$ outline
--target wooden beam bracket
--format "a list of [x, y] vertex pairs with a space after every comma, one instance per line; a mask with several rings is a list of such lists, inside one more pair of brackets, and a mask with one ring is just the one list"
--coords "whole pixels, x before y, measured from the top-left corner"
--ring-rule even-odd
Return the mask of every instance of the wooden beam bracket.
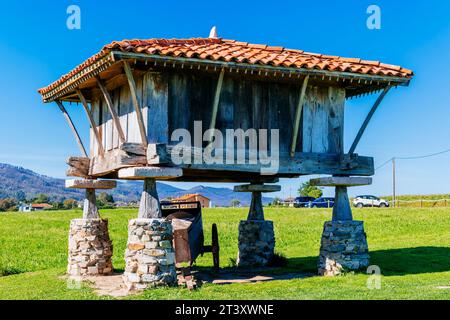
[[101, 140], [100, 135], [91, 112], [89, 109], [88, 104], [84, 96], [81, 91], [81, 90], [77, 89], [76, 92], [82, 104], [89, 121], [91, 127], [94, 133], [95, 138], [98, 146], [99, 152], [100, 154], [104, 154], [104, 149], [103, 144]]
[[80, 150], [84, 157], [89, 158], [89, 157], [84, 146], [82, 141], [76, 128], [70, 116], [64, 106], [62, 102], [58, 100], [54, 101], [56, 102], [58, 106], [70, 127], [74, 135]]
[[309, 80], [309, 75], [307, 75], [304, 80], [302, 86], [300, 93], [298, 105], [297, 106], [295, 120], [293, 134], [291, 147], [291, 151], [290, 153], [291, 157], [294, 157], [296, 150], [297, 143], [299, 134], [300, 124], [303, 107], [304, 102], [307, 88]]
[[127, 60], [123, 60], [124, 69], [128, 82], [130, 89], [133, 105], [136, 112], [142, 143], [143, 147], [147, 148], [148, 142], [147, 134], [141, 108], [138, 97], [136, 84], [130, 65]]
[[99, 76], [96, 76], [97, 83], [103, 95], [107, 105], [109, 111], [112, 117], [115, 126], [118, 132], [119, 139], [121, 144], [125, 143], [126, 141], [125, 137], [120, 121], [116, 111], [115, 111], [113, 102], [110, 95], [103, 82], [100, 78]]
[[383, 91], [376, 101], [375, 103], [369, 112], [360, 129], [349, 151], [349, 154], [353, 154], [355, 152], [357, 145], [358, 147], [359, 142], [367, 127], [377, 109], [385, 97], [392, 87], [393, 86], [387, 86]]

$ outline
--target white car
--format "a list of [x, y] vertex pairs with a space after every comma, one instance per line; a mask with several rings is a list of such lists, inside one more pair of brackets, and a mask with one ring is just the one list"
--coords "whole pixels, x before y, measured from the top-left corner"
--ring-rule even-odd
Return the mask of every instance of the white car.
[[358, 208], [369, 207], [378, 207], [382, 208], [389, 207], [389, 202], [383, 199], [378, 198], [378, 197], [367, 195], [363, 195], [361, 196], [357, 196], [353, 201], [353, 205]]

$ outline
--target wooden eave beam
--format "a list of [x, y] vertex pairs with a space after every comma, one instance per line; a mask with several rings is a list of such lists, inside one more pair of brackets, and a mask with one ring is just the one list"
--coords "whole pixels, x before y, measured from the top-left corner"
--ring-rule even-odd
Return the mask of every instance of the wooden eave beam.
[[129, 63], [125, 60], [123, 60], [123, 64], [125, 73], [127, 78], [130, 89], [133, 105], [136, 112], [141, 138], [142, 144], [147, 149], [148, 142], [147, 135], [141, 108], [138, 98], [137, 93], [136, 83]]
[[372, 107], [364, 121], [354, 141], [351, 146], [350, 151], [349, 149], [349, 154], [354, 154], [355, 151], [357, 146], [358, 146], [359, 142], [367, 127], [377, 109], [385, 97], [392, 87], [391, 86], [387, 86], [380, 95]]
[[89, 109], [88, 104], [84, 96], [81, 91], [81, 90], [77, 89], [76, 92], [84, 109], [89, 121], [90, 125], [92, 129], [98, 146], [99, 152], [100, 154], [104, 154], [104, 149], [103, 144], [101, 140], [100, 135], [93, 117], [91, 112]]
[[297, 106], [295, 120], [293, 133], [291, 147], [291, 151], [290, 153], [291, 157], [294, 157], [296, 149], [299, 133], [300, 124], [303, 107], [304, 102], [309, 79], [309, 76], [306, 76], [303, 82], [299, 97], [298, 105]]
[[376, 82], [378, 81], [392, 84], [392, 86], [404, 85], [405, 86], [409, 85], [412, 78], [389, 76], [362, 74], [348, 72], [308, 69], [303, 68], [281, 67], [266, 65], [258, 65], [247, 63], [226, 62], [222, 61], [215, 61], [193, 58], [163, 56], [152, 54], [113, 51], [111, 54], [113, 55], [115, 60], [126, 59], [135, 59], [145, 61], [150, 61], [158, 63], [166, 63], [170, 66], [183, 64], [189, 65], [190, 64], [206, 66], [214, 68], [240, 70], [247, 70], [251, 72], [274, 72], [281, 73], [297, 77], [309, 75], [312, 77], [316, 77], [319, 81], [322, 77], [326, 78], [353, 79], [353, 81], [371, 81]]
[[58, 100], [55, 101], [62, 113], [66, 120], [74, 135], [80, 150], [84, 157], [89, 158], [89, 157], [84, 146], [77, 130], [70, 116], [64, 106], [62, 102]]
[[97, 83], [103, 95], [106, 102], [108, 108], [118, 132], [120, 143], [122, 144], [126, 142], [125, 136], [118, 116], [114, 108], [113, 102], [110, 95], [108, 91], [103, 83], [103, 82], [98, 76], [96, 77]]

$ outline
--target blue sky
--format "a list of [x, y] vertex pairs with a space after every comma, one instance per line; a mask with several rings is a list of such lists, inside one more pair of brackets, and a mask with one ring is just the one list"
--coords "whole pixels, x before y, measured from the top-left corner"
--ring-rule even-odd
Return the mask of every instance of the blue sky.
[[[41, 1], [13, 1], [3, 4], [0, 13], [0, 60], [2, 64], [0, 75], [0, 161], [26, 167], [46, 175], [64, 177], [66, 158], [79, 152], [70, 131], [56, 106], [52, 104], [43, 105], [36, 90], [50, 83], [99, 50], [106, 43], [127, 38], [177, 38], [207, 36], [212, 26], [217, 26], [220, 37], [300, 49], [307, 51], [377, 60], [400, 65], [415, 71], [416, 75], [409, 88], [400, 88], [389, 94], [374, 117], [357, 150], [360, 155], [374, 156], [377, 166], [393, 156], [412, 156], [430, 153], [450, 148], [450, 5], [448, 1], [384, 1], [379, 0], [321, 1], [315, 4], [311, 1], [225, 1], [172, 1], [168, 2], [129, 0], [125, 3], [112, 1]], [[398, 194], [450, 193], [450, 152], [436, 157], [420, 160], [398, 162]], [[376, 96], [370, 96], [347, 102], [345, 137], [347, 150]], [[387, 195], [391, 193], [391, 168], [388, 164], [377, 172], [372, 186], [352, 189], [350, 194], [369, 193]], [[80, 5], [82, 17], [82, 30], [68, 30], [66, 26], [66, 8], [73, 4]], [[382, 30], [369, 30], [366, 26], [366, 9], [371, 3], [381, 7]], [[81, 109], [74, 105], [68, 108], [85, 140], [88, 126]], [[281, 196], [294, 194], [302, 179], [281, 180], [283, 188]]]

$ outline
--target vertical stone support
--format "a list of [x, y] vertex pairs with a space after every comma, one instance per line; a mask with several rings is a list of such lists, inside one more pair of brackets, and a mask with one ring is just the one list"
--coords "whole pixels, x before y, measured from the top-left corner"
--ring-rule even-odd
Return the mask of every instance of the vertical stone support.
[[175, 255], [172, 243], [172, 227], [171, 222], [163, 219], [139, 219], [129, 221], [129, 234], [127, 248], [125, 255], [126, 268], [123, 276], [124, 282], [130, 290], [143, 290], [154, 287], [161, 286], [173, 286], [177, 284], [177, 276], [175, 266]]
[[90, 219], [98, 219], [100, 218], [98, 209], [96, 203], [96, 198], [95, 189], [86, 189], [85, 192], [85, 197], [83, 209], [83, 219], [89, 220]]
[[273, 221], [265, 221], [262, 200], [262, 192], [276, 192], [281, 190], [281, 186], [253, 184], [248, 185], [236, 186], [235, 192], [252, 192], [252, 198], [248, 217], [246, 221], [241, 221], [239, 225], [238, 252], [237, 265], [241, 267], [262, 266], [268, 265], [274, 255], [275, 243], [275, 238]]
[[118, 176], [122, 179], [133, 180], [144, 180], [144, 185], [140, 203], [138, 218], [130, 221], [129, 223], [127, 248], [125, 254], [126, 269], [123, 276], [124, 282], [130, 290], [143, 290], [154, 287], [161, 286], [173, 286], [177, 284], [177, 277], [175, 265], [175, 254], [172, 242], [173, 238], [173, 234], [172, 223], [162, 218], [162, 213], [158, 195], [156, 181], [159, 179], [165, 179], [178, 177], [182, 176], [182, 170], [178, 168], [153, 167], [149, 166], [147, 167], [134, 167], [119, 170]]
[[70, 180], [66, 181], [66, 187], [74, 189], [85, 189], [85, 197], [83, 211], [83, 219], [75, 219], [71, 221], [69, 235], [68, 267], [67, 271], [70, 276], [107, 275], [113, 273], [113, 267], [111, 258], [113, 253], [113, 247], [112, 242], [109, 237], [108, 226], [108, 221], [101, 219], [96, 204], [95, 189], [111, 189], [116, 187], [116, 181], [105, 181], [89, 180]]
[[139, 210], [139, 218], [146, 219], [152, 218], [157, 219], [162, 217], [160, 204], [156, 186], [156, 179], [144, 179], [144, 189], [142, 193]]
[[320, 186], [335, 187], [336, 191], [333, 212], [332, 221], [325, 222], [321, 241], [321, 245], [318, 263], [318, 274], [324, 276], [335, 276], [347, 271], [357, 271], [368, 267], [370, 256], [369, 258], [368, 246], [363, 221], [354, 221], [353, 218], [347, 191], [347, 187], [352, 186], [358, 186], [371, 184], [371, 178], [351, 177], [331, 177], [311, 180], [311, 185]]

